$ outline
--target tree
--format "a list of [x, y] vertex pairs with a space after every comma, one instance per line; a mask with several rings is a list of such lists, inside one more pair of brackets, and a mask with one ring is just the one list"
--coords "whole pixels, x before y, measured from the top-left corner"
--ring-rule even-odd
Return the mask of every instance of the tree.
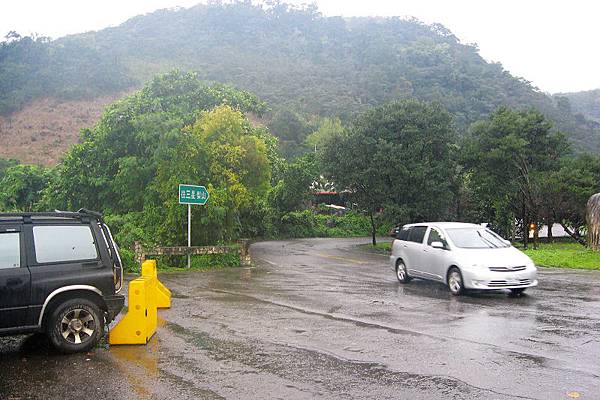
[[209, 206], [193, 210], [197, 216], [193, 222], [193, 239], [196, 244], [204, 244], [229, 241], [237, 237], [245, 224], [242, 218], [251, 214], [245, 211], [253, 208], [260, 199], [264, 198], [269, 187], [270, 177], [270, 165], [267, 152], [267, 146], [261, 137], [256, 135], [254, 130], [241, 112], [227, 105], [223, 105], [201, 113], [195, 123], [184, 130], [184, 135], [178, 146], [170, 150], [171, 156], [160, 161], [157, 175], [151, 185], [158, 197], [150, 207], [154, 215], [160, 216], [159, 220], [166, 221], [159, 229], [159, 236], [174, 242], [181, 242], [183, 238], [183, 230], [172, 229], [185, 220], [185, 210], [173, 200], [178, 184], [184, 182], [201, 183], [207, 186], [210, 193]]
[[531, 223], [538, 224], [543, 220], [542, 205], [546, 192], [549, 175], [560, 167], [559, 159], [568, 152], [569, 148], [563, 135], [552, 131], [552, 124], [537, 110], [518, 111], [502, 106], [487, 119], [474, 123], [463, 147], [464, 154], [463, 161], [470, 175], [475, 188], [474, 192], [481, 208], [481, 216], [490, 219], [486, 221], [499, 226], [504, 233], [510, 231], [515, 217], [519, 218], [525, 247], [528, 241], [528, 228]]
[[311, 129], [309, 124], [298, 113], [285, 109], [275, 113], [269, 125], [270, 131], [280, 138], [280, 150], [284, 157], [291, 159], [305, 152], [304, 142]]
[[242, 111], [260, 114], [266, 111], [266, 104], [250, 93], [236, 90], [228, 86], [217, 84], [208, 85], [200, 81], [195, 74], [174, 71], [159, 75], [146, 84], [141, 90], [108, 106], [97, 125], [91, 129], [83, 130], [81, 143], [73, 146], [67, 153], [57, 169], [58, 173], [45, 192], [47, 208], [74, 209], [84, 207], [117, 214], [143, 210], [145, 198], [140, 198], [140, 194], [148, 187], [155, 176], [160, 161], [174, 156], [170, 151], [184, 139], [182, 129], [195, 122], [199, 112], [212, 109], [224, 103]]
[[259, 115], [266, 111], [266, 105], [253, 95], [224, 85], [202, 83], [196, 75], [175, 71], [156, 77], [137, 92], [110, 105], [95, 127], [83, 131], [81, 143], [73, 146], [59, 165], [44, 191], [42, 206], [46, 209], [76, 209], [82, 207], [95, 209], [108, 215], [117, 227], [129, 231], [121, 237], [124, 246], [131, 245], [133, 240], [162, 245], [181, 244], [185, 238], [185, 209], [176, 202], [177, 186], [181, 183], [205, 184], [210, 192], [210, 207], [194, 208], [193, 239], [195, 244], [206, 244], [229, 241], [239, 236], [247, 226], [262, 226], [261, 215], [254, 212], [255, 205], [263, 204], [270, 185], [272, 164], [281, 169], [281, 161], [276, 152], [277, 140], [263, 128], [254, 128], [245, 117], [244, 111]]
[[284, 213], [298, 210], [306, 208], [310, 198], [310, 185], [319, 178], [319, 171], [315, 156], [312, 152], [298, 158], [292, 163], [288, 164], [283, 173], [281, 178], [271, 190], [269, 194], [269, 201], [272, 207], [280, 213]]
[[367, 112], [355, 121], [347, 135], [337, 136], [326, 142], [319, 156], [326, 174], [336, 185], [339, 190], [348, 190], [352, 201], [369, 216], [371, 222], [372, 242], [376, 244], [376, 216], [382, 211], [398, 222], [411, 222], [440, 219], [447, 215], [451, 207], [452, 194], [449, 181], [455, 170], [455, 164], [450, 153], [455, 139], [451, 116], [438, 105], [411, 100], [406, 100], [377, 107]]
[[6, 173], [7, 170], [11, 167], [15, 166], [19, 164], [19, 160], [10, 159], [6, 159], [0, 158], [0, 179], [2, 179]]
[[315, 149], [315, 152], [323, 146], [328, 141], [345, 134], [345, 129], [340, 118], [324, 118], [319, 123], [318, 128], [307, 136], [305, 140], [306, 143], [310, 149]]
[[548, 201], [546, 205], [547, 212], [553, 222], [559, 223], [567, 233], [582, 245], [587, 245], [581, 233], [586, 225], [585, 207], [588, 200], [593, 194], [600, 191], [600, 157], [593, 155], [582, 155], [574, 158], [566, 158], [562, 160], [560, 169], [552, 172], [546, 186], [548, 194]]
[[25, 165], [20, 164], [7, 168], [0, 182], [0, 206], [3, 211], [34, 211], [39, 200], [41, 191], [45, 188], [48, 180], [48, 173], [44, 168], [33, 165]]

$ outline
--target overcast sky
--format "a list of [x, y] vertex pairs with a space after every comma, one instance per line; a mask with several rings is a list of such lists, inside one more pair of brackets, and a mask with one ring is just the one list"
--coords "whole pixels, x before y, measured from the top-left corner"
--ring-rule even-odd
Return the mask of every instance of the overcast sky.
[[[592, 0], [498, 0], [493, 1], [471, 0], [316, 0], [321, 12], [328, 16], [413, 16], [427, 23], [438, 22], [446, 26], [464, 43], [477, 43], [484, 58], [490, 61], [499, 61], [513, 74], [531, 81], [542, 90], [550, 93], [586, 90], [600, 88], [600, 2]], [[0, 7], [0, 35], [4, 36], [11, 29], [23, 34], [36, 33], [55, 38], [69, 34], [115, 26], [136, 15], [151, 12], [157, 9], [179, 6], [188, 7], [197, 4], [200, 0], [20, 0], [16, 1], [3, 1]], [[308, 2], [292, 0], [293, 4]]]

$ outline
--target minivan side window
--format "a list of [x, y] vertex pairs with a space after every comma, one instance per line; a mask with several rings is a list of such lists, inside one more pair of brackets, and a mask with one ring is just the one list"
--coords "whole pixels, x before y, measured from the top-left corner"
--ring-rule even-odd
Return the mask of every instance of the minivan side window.
[[397, 239], [405, 241], [408, 240], [408, 236], [410, 231], [410, 227], [404, 227], [400, 229], [397, 235]]
[[20, 268], [20, 238], [18, 232], [12, 232], [10, 233], [0, 233], [0, 269], [16, 268]]
[[418, 243], [422, 243], [423, 241], [424, 236], [426, 232], [427, 228], [426, 226], [415, 226], [411, 227], [410, 232], [408, 239], [410, 241]]
[[89, 226], [77, 225], [50, 225], [48, 226], [34, 226], [33, 231], [36, 259], [38, 263], [64, 262], [73, 261], [79, 261], [97, 259], [98, 255], [91, 230]]
[[430, 245], [434, 242], [440, 242], [444, 244], [446, 247], [447, 243], [443, 234], [435, 228], [431, 228], [430, 232], [428, 237], [427, 244]]

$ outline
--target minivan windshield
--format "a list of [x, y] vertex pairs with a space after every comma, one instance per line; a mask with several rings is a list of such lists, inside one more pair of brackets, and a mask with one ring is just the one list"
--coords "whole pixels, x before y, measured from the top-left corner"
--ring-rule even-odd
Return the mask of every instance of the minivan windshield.
[[453, 243], [460, 248], [475, 249], [498, 248], [502, 248], [511, 247], [499, 235], [487, 229], [467, 228], [452, 228], [446, 230]]

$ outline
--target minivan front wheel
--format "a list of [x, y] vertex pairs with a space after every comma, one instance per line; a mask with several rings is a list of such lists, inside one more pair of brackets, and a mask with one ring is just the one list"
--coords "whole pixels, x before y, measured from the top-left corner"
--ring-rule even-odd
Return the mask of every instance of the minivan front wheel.
[[399, 282], [404, 284], [410, 282], [411, 278], [408, 275], [406, 268], [406, 266], [402, 260], [398, 260], [396, 266], [396, 275]]
[[86, 299], [73, 299], [65, 302], [56, 307], [50, 316], [47, 326], [47, 331], [50, 341], [60, 352], [67, 353], [84, 352], [89, 350], [97, 344], [103, 334], [104, 328], [102, 313], [96, 304]]
[[515, 296], [519, 296], [527, 289], [525, 288], [512, 288], [511, 290], [510, 288], [511, 294], [511, 295]]
[[451, 293], [456, 296], [461, 295], [464, 291], [464, 287], [462, 275], [459, 269], [453, 266], [449, 271], [447, 277], [447, 284]]

